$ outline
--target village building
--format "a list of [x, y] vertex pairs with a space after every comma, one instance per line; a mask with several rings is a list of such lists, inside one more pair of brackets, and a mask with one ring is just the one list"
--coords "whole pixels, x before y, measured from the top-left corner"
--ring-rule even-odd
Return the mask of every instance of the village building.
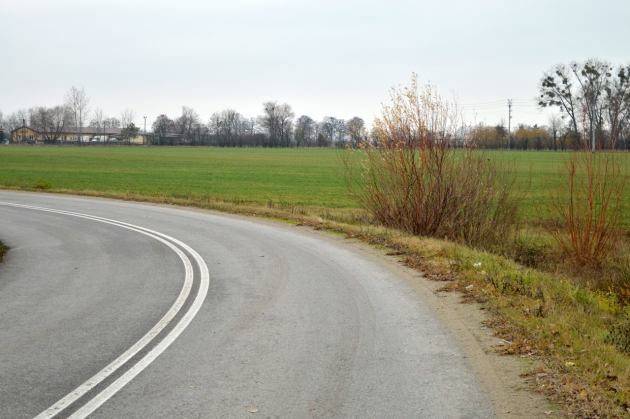
[[[24, 125], [12, 131], [10, 139], [12, 143], [34, 144], [57, 143], [76, 143], [79, 139], [79, 135], [78, 130], [74, 127], [65, 128], [60, 131], [53, 128], [49, 131], [39, 130], [31, 126]], [[96, 142], [122, 142], [121, 134], [122, 128], [102, 128], [82, 127], [80, 137], [81, 143]], [[147, 144], [147, 136], [143, 134], [139, 134], [130, 140], [130, 144]]]

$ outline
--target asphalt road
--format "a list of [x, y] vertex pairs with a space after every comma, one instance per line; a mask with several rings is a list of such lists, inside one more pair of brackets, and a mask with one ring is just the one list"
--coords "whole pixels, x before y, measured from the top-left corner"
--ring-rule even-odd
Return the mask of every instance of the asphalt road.
[[[449, 331], [406, 282], [382, 264], [337, 242], [308, 233], [301, 227], [185, 209], [95, 199], [0, 191], [0, 238], [11, 249], [0, 266], [0, 418], [258, 418], [494, 418], [488, 402]], [[78, 214], [108, 218], [111, 222]], [[73, 212], [48, 212], [42, 208]]]

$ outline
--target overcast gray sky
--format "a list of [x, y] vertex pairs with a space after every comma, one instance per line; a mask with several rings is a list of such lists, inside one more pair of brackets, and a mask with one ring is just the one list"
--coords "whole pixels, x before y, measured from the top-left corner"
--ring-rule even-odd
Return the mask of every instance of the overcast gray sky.
[[263, 101], [274, 100], [291, 104], [297, 116], [306, 114], [318, 120], [327, 115], [346, 119], [357, 115], [370, 122], [388, 99], [388, 89], [395, 85], [409, 85], [412, 71], [417, 73], [420, 81], [430, 81], [447, 97], [455, 90], [470, 122], [494, 124], [507, 115], [507, 98], [516, 99], [512, 123], [546, 123], [546, 116], [535, 109], [534, 102], [541, 73], [556, 64], [598, 57], [618, 65], [630, 62], [628, 27], [630, 0], [531, 0], [527, 1], [325, 0], [312, 1], [262, 0], [201, 1], [119, 0], [0, 0], [2, 63], [0, 67], [0, 109], [6, 115], [18, 109], [41, 105], [59, 105], [70, 86], [84, 87], [94, 107], [101, 107], [107, 116], [118, 116], [125, 107], [135, 110], [140, 127], [146, 114], [149, 123], [162, 112], [172, 117], [180, 115], [182, 105], [193, 107], [205, 121], [215, 111], [231, 107], [246, 116], [260, 115]]

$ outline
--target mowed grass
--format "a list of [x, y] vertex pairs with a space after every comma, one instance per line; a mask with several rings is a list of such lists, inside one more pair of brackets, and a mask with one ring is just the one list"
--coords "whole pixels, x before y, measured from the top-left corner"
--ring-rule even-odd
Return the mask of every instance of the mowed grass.
[[335, 208], [357, 206], [348, 195], [338, 149], [256, 149], [194, 148], [54, 147], [0, 147], [0, 184], [7, 186], [33, 188], [37, 179], [50, 182], [54, 190], [125, 192], [147, 195], [210, 197], [234, 201], [267, 204], [271, 201], [282, 204], [319, 206]]
[[[86, 191], [128, 193], [151, 196], [159, 195], [196, 198], [203, 197], [266, 205], [270, 203], [338, 208], [357, 208], [357, 203], [349, 195], [343, 174], [344, 170], [340, 154], [348, 152], [334, 149], [241, 149], [194, 147], [159, 148], [111, 147], [0, 147], [0, 184], [11, 187], [34, 188], [38, 180], [50, 182], [53, 190]], [[517, 179], [515, 187], [524, 197], [521, 212], [526, 221], [537, 221], [548, 217], [546, 203], [549, 198], [549, 192], [568, 153], [525, 151], [492, 151], [487, 153], [489, 158], [503, 160], [516, 171]], [[621, 158], [628, 166], [628, 154], [620, 153]], [[630, 197], [630, 185], [626, 197]]]

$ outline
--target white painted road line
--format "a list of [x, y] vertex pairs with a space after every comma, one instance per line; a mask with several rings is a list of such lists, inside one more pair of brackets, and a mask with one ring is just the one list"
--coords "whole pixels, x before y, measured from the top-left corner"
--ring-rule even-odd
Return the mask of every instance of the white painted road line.
[[76, 419], [85, 418], [121, 389], [144, 369], [175, 341], [196, 315], [204, 301], [209, 287], [209, 272], [207, 266], [199, 254], [187, 245], [172, 237], [155, 231], [131, 224], [118, 221], [90, 215], [59, 210], [26, 205], [0, 202], [4, 206], [17, 207], [78, 217], [118, 226], [146, 235], [165, 244], [175, 252], [183, 262], [185, 267], [185, 278], [184, 285], [178, 297], [173, 305], [157, 324], [135, 344], [102, 370], [39, 415], [34, 419], [48, 419], [54, 417], [112, 374], [145, 347], [168, 325], [181, 309], [188, 297], [193, 285], [193, 271], [191, 262], [185, 254], [177, 247], [173, 243], [177, 244], [190, 253], [195, 259], [201, 274], [200, 286], [194, 302], [178, 323], [161, 342], [124, 374], [108, 387], [98, 394], [70, 417]]

